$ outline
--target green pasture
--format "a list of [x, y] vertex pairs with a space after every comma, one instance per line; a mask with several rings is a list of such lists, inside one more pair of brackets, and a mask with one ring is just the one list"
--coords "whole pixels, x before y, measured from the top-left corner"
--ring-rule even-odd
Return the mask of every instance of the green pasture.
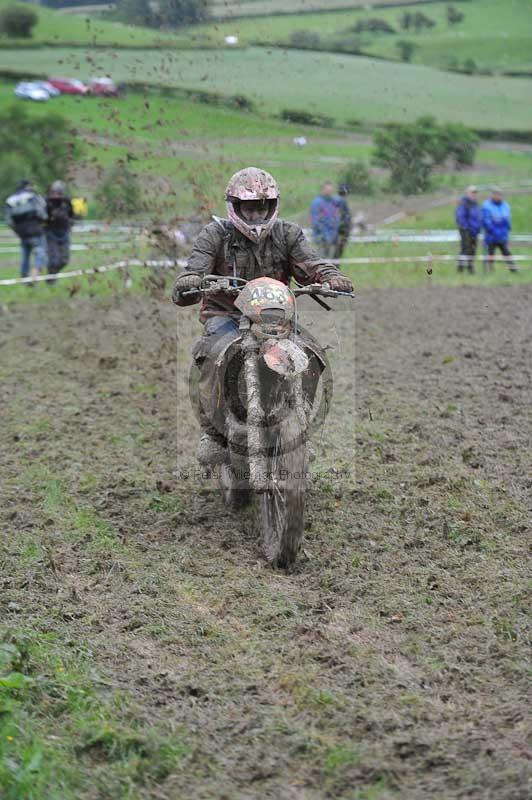
[[[465, 285], [504, 285], [516, 283], [528, 283], [532, 281], [532, 262], [520, 265], [520, 272], [512, 275], [503, 263], [498, 263], [492, 273], [484, 274], [481, 255], [477, 260], [477, 273], [472, 275], [457, 274], [454, 261], [439, 262], [435, 259], [430, 265], [416, 260], [395, 262], [394, 258], [425, 257], [458, 253], [458, 243], [410, 243], [391, 241], [384, 243], [371, 243], [355, 242], [348, 245], [344, 254], [345, 259], [372, 258], [385, 259], [384, 263], [358, 264], [342, 264], [342, 270], [351, 277], [357, 288], [384, 288], [388, 287], [409, 288], [426, 285], [460, 286]], [[49, 303], [59, 300], [66, 302], [73, 296], [119, 295], [149, 291], [161, 292], [169, 296], [173, 280], [179, 269], [171, 269], [156, 273], [150, 268], [134, 266], [127, 270], [61, 279], [54, 285], [39, 281], [32, 287], [24, 285], [0, 286], [0, 305]], [[142, 258], [155, 257], [144, 244], [120, 245], [113, 250], [72, 253], [71, 262], [67, 269], [85, 269], [99, 265], [110, 264], [123, 258]], [[18, 256], [0, 256], [0, 278], [19, 277]], [[515, 254], [532, 256], [532, 244], [523, 244], [512, 247]], [[442, 227], [452, 228], [452, 209], [448, 207], [445, 220], [441, 217]], [[402, 225], [411, 228], [422, 227], [409, 220]]]
[[[349, 9], [302, 15], [283, 13], [290, 7], [285, 2], [278, 15], [255, 19], [242, 19], [197, 27], [191, 30], [207, 36], [220, 47], [228, 34], [238, 35], [241, 46], [255, 42], [288, 44], [293, 31], [307, 31], [319, 34], [325, 43], [336, 38], [358, 38], [364, 53], [398, 61], [397, 40], [406, 39], [416, 44], [412, 62], [446, 68], [461, 68], [468, 59], [473, 59], [478, 68], [495, 71], [532, 69], [532, 0], [472, 0], [455, 4], [465, 16], [462, 22], [452, 26], [448, 25], [446, 15], [447, 2], [423, 4], [422, 12], [437, 23], [434, 27], [419, 33], [400, 29], [399, 19], [411, 5], [394, 8], [367, 8], [367, 3], [349, 4]], [[357, 22], [372, 17], [384, 19], [398, 31], [394, 34], [354, 34], [349, 31]], [[332, 2], [328, 6], [339, 8], [341, 4]]]
[[19, 50], [5, 50], [2, 54], [2, 67], [19, 73], [22, 67], [31, 74], [49, 75], [59, 72], [83, 78], [90, 74], [111, 74], [117, 81], [142, 83], [215, 92], [227, 95], [243, 94], [254, 101], [261, 112], [277, 114], [284, 108], [317, 111], [328, 115], [341, 124], [356, 120], [358, 124], [369, 125], [376, 123], [411, 120], [428, 111], [433, 111], [440, 121], [453, 121], [488, 129], [529, 129], [530, 81], [526, 79], [471, 76], [445, 73], [425, 66], [397, 64], [365, 58], [333, 54], [250, 47], [242, 50], [140, 50], [136, 51], [53, 48], [42, 47], [25, 52], [23, 62]]
[[[191, 102], [182, 98], [130, 93], [121, 101], [61, 96], [47, 105], [29, 104], [25, 106], [36, 120], [52, 108], [66, 117], [85, 141], [83, 165], [70, 183], [76, 191], [91, 196], [101, 177], [100, 171], [118, 158], [129, 158], [129, 166], [141, 177], [149, 217], [169, 218], [177, 214], [189, 214], [205, 203], [213, 213], [224, 214], [223, 194], [229, 175], [250, 164], [260, 165], [273, 172], [280, 183], [284, 213], [306, 217], [310, 199], [326, 179], [337, 180], [346, 164], [357, 159], [369, 159], [371, 148], [369, 140], [355, 135], [290, 125], [275, 119]], [[18, 101], [12, 97], [12, 84], [3, 81], [0, 85], [0, 110]], [[309, 142], [303, 150], [293, 144], [294, 136], [305, 134]]]
[[[328, 11], [331, 7], [336, 9], [366, 7], [372, 4], [366, 0], [213, 0], [211, 7], [212, 16], [222, 17], [258, 16], [278, 14], [297, 13], [315, 11]], [[391, 4], [401, 4], [405, 0], [386, 0]], [[421, 4], [426, 0], [416, 0]]]
[[[284, 123], [275, 118], [192, 102], [181, 97], [130, 92], [120, 101], [62, 96], [46, 104], [25, 103], [25, 107], [36, 120], [53, 109], [67, 118], [84, 142], [82, 163], [70, 178], [71, 191], [92, 197], [105, 169], [118, 159], [125, 159], [142, 181], [147, 217], [167, 220], [178, 214], [190, 214], [202, 206], [207, 212], [224, 214], [223, 194], [228, 178], [235, 171], [251, 164], [261, 165], [275, 175], [281, 187], [283, 213], [305, 224], [310, 200], [325, 180], [339, 181], [348, 163], [362, 158], [369, 165], [372, 151], [371, 138], [343, 131], [298, 126]], [[479, 149], [476, 166], [466, 172], [441, 171], [434, 176], [434, 189], [458, 196], [466, 184], [473, 182], [487, 186], [494, 182], [517, 185], [532, 181], [532, 154], [526, 146], [508, 145], [509, 150], [489, 145]], [[401, 206], [401, 198], [387, 196], [385, 172], [373, 169], [375, 196], [351, 198], [358, 208], [366, 209], [376, 202], [389, 201]], [[13, 97], [13, 83], [4, 80], [0, 85], [0, 109], [22, 102]], [[299, 148], [293, 144], [294, 136], [302, 134], [307, 137], [307, 147]], [[91, 200], [92, 214], [99, 214]]]
[[[67, 299], [79, 293], [90, 296], [126, 291], [126, 281], [131, 280], [131, 290], [140, 291], [145, 285], [145, 278], [151, 271], [138, 266], [129, 270], [120, 269], [104, 273], [57, 280], [55, 284], [44, 282], [37, 282], [32, 286], [24, 285], [0, 286], [0, 305], [4, 303], [36, 303], [47, 302], [53, 299]], [[98, 242], [111, 238], [111, 234], [91, 234], [84, 237], [75, 231], [73, 237], [74, 242], [88, 242], [89, 249], [81, 251], [72, 250], [70, 263], [63, 271], [78, 270], [86, 270], [113, 263], [125, 259], [154, 257], [147, 247], [135, 241], [117, 243], [114, 247], [105, 249], [97, 247]], [[19, 263], [20, 258], [18, 253], [5, 253], [7, 242], [5, 238], [6, 229], [2, 227], [2, 241], [0, 245], [0, 279], [4, 279], [20, 277]], [[18, 246], [18, 239], [14, 235], [9, 241], [10, 245]]]
[[[447, 205], [410, 215], [390, 225], [391, 228], [405, 228], [418, 230], [445, 229], [454, 228], [454, 209], [458, 197]], [[532, 186], [529, 194], [509, 194], [504, 196], [511, 206], [513, 233], [532, 233]], [[490, 195], [487, 191], [481, 191], [479, 197], [480, 203]]]
[[[155, 30], [99, 19], [91, 14], [85, 17], [69, 14], [39, 6], [32, 6], [38, 15], [38, 21], [33, 30], [32, 39], [15, 40], [0, 36], [0, 51], [4, 48], [40, 46], [45, 45], [101, 46], [118, 47], [158, 47], [162, 44], [170, 46], [175, 39], [173, 35]], [[13, 4], [13, 0], [0, 0], [0, 9]], [[3, 68], [3, 56], [0, 60], [0, 64]], [[25, 3], [14, 3], [20, 5]]]

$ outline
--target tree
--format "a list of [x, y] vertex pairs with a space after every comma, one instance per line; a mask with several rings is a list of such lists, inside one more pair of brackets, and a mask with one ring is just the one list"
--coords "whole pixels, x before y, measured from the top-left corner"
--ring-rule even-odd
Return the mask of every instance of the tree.
[[79, 140], [66, 119], [53, 111], [39, 116], [37, 125], [35, 117], [29, 115], [24, 107], [12, 106], [0, 114], [0, 128], [2, 132], [2, 148], [0, 152], [0, 184], [7, 189], [15, 184], [22, 178], [31, 178], [43, 189], [54, 180], [66, 176], [81, 152]]
[[308, 30], [301, 29], [303, 30], [294, 30], [290, 36], [290, 45], [295, 48], [304, 49], [319, 49], [321, 44], [321, 39], [318, 33]]
[[184, 25], [200, 22], [207, 16], [208, 6], [208, 0], [159, 0], [158, 5], [158, 10], [156, 14], [161, 27], [178, 27]]
[[412, 15], [412, 20], [413, 26], [416, 32], [420, 32], [424, 28], [426, 29], [434, 27], [436, 23], [430, 18], [421, 12], [417, 12]]
[[447, 156], [454, 158], [454, 165], [457, 170], [473, 165], [479, 141], [479, 137], [464, 125], [460, 123], [450, 123], [445, 126], [442, 132], [446, 142], [446, 146]]
[[13, 5], [7, 7], [0, 12], [0, 32], [11, 38], [31, 38], [32, 34], [32, 29], [38, 21], [38, 15], [33, 9], [20, 6]]
[[430, 186], [430, 176], [435, 167], [444, 163], [448, 157], [454, 158], [456, 168], [473, 162], [478, 139], [475, 135], [461, 124], [439, 125], [433, 117], [425, 116], [412, 123], [390, 125], [386, 130], [377, 132], [375, 138], [374, 163], [390, 169], [390, 188], [405, 194], [416, 194], [427, 190]]
[[478, 68], [476, 62], [471, 58], [469, 58], [464, 61], [463, 68], [464, 72], [468, 74], [474, 74], [476, 73]]
[[150, 0], [117, 0], [116, 7], [117, 17], [125, 22], [156, 27], [170, 28], [200, 22], [206, 18], [208, 12], [209, 0], [159, 0], [155, 3]]
[[402, 29], [406, 31], [410, 30], [413, 26], [413, 14], [410, 12], [404, 12], [400, 18], [399, 23]]
[[117, 161], [106, 174], [103, 181], [98, 188], [95, 197], [97, 202], [102, 208], [107, 217], [127, 217], [143, 209], [140, 185], [137, 177], [127, 166], [123, 161]]
[[413, 42], [406, 40], [398, 40], [396, 43], [396, 47], [399, 53], [401, 60], [405, 62], [410, 62], [412, 58], [416, 46]]
[[347, 186], [352, 194], [367, 196], [374, 194], [375, 189], [368, 166], [364, 161], [359, 160], [350, 163], [340, 175], [339, 180], [339, 184], [343, 184]]
[[356, 25], [349, 29], [356, 33], [365, 33], [363, 32], [392, 34], [396, 32], [394, 28], [384, 19], [375, 17], [376, 18], [370, 18], [366, 20], [359, 20]]
[[129, 24], [145, 26], [151, 26], [155, 25], [155, 20], [151, 5], [149, 0], [118, 0], [116, 6], [116, 14], [117, 18]]
[[464, 14], [453, 5], [449, 4], [446, 8], [446, 14], [448, 23], [450, 26], [462, 22], [464, 18]]

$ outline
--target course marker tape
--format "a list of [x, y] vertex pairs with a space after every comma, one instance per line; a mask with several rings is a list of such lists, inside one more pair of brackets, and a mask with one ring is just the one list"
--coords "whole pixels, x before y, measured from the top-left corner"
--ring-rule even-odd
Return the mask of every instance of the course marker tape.
[[174, 260], [126, 260], [85, 270], [73, 270], [66, 272], [61, 272], [54, 275], [45, 274], [32, 277], [4, 279], [0, 280], [0, 285], [7, 286], [23, 284], [28, 284], [53, 280], [97, 274], [133, 267], [142, 266], [150, 268], [158, 268], [156, 267], [171, 268], [177, 266], [183, 268], [186, 264], [186, 260], [180, 259]]
[[[32, 283], [98, 274], [133, 267], [161, 268], [168, 269], [176, 267], [184, 268], [187, 263], [186, 259], [160, 260], [138, 260], [122, 260], [109, 265], [104, 265], [89, 269], [81, 269], [58, 273], [54, 275], [44, 274], [33, 277], [0, 279], [0, 286], [8, 286]], [[457, 261], [458, 255], [429, 255], [427, 256], [355, 258], [343, 259], [329, 259], [332, 264], [376, 264], [399, 263], [422, 263], [430, 265], [436, 262], [442, 262]], [[477, 260], [489, 262], [491, 264], [502, 262], [507, 264], [509, 259], [503, 256], [485, 257], [479, 256]], [[521, 256], [517, 255], [511, 257], [512, 261], [517, 262], [532, 261], [532, 256]]]

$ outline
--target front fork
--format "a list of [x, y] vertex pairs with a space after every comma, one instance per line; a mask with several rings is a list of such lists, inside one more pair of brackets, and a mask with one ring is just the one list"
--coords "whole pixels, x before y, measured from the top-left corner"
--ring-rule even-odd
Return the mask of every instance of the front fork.
[[249, 329], [244, 328], [242, 348], [244, 352], [244, 364], [247, 399], [247, 434], [250, 482], [256, 492], [267, 492], [269, 483], [267, 472], [268, 461], [267, 457], [268, 447], [265, 424], [266, 418], [261, 399], [259, 369], [259, 344]]
[[[259, 343], [248, 328], [241, 323], [240, 328], [243, 335], [242, 347], [244, 354], [244, 364], [247, 398], [247, 435], [250, 482], [254, 490], [261, 493], [271, 490], [276, 479], [275, 475], [269, 474], [268, 465], [268, 455], [269, 449], [272, 445], [267, 435], [267, 420], [261, 397], [259, 363]], [[302, 375], [298, 374], [292, 377], [294, 410], [300, 431], [306, 431], [308, 424], [304, 403], [302, 385]]]

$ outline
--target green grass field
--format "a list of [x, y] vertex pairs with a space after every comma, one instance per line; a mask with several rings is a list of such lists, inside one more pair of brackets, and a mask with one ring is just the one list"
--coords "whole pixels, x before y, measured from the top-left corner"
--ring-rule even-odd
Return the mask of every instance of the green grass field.
[[[358, 159], [370, 162], [372, 149], [371, 138], [345, 132], [289, 125], [273, 118], [194, 103], [183, 98], [129, 93], [123, 100], [115, 101], [62, 96], [46, 105], [26, 104], [25, 108], [36, 120], [52, 108], [67, 117], [85, 143], [84, 159], [71, 181], [73, 191], [91, 196], [101, 177], [100, 172], [118, 158], [129, 158], [130, 167], [143, 179], [143, 190], [147, 203], [146, 216], [159, 215], [166, 220], [176, 214], [189, 214], [205, 202], [215, 213], [224, 214], [223, 193], [229, 174], [249, 164], [262, 165], [276, 176], [281, 187], [284, 214], [305, 224], [309, 202], [325, 179], [339, 181], [348, 163]], [[466, 173], [457, 172], [441, 173], [434, 176], [434, 187], [450, 195], [458, 195], [466, 184], [473, 181], [481, 185], [489, 185], [494, 182], [518, 184], [532, 179], [532, 152], [516, 146], [513, 151], [484, 147], [479, 150], [476, 167]], [[389, 198], [384, 185], [387, 178], [383, 172], [375, 171], [376, 196], [352, 198], [358, 208], [366, 209], [376, 202], [390, 201], [400, 206], [401, 198]], [[12, 95], [12, 84], [4, 80], [0, 85], [0, 110], [19, 102]], [[308, 138], [308, 144], [303, 150], [294, 146], [293, 137], [302, 133]]]
[[[422, 3], [424, 11], [437, 25], [424, 33], [402, 32], [398, 21], [406, 9], [397, 2], [398, 8], [384, 8], [368, 9], [367, 3], [344, 0], [305, 2], [297, 0], [287, 4], [276, 0], [256, 1], [245, 3], [215, 3], [212, 14], [229, 17], [234, 13], [259, 15], [197, 26], [170, 33], [107, 21], [89, 13], [84, 17], [38, 7], [39, 20], [31, 40], [14, 41], [0, 38], [0, 47], [59, 45], [133, 48], [171, 46], [187, 49], [210, 46], [223, 49], [225, 35], [238, 34], [241, 46], [256, 42], [289, 44], [291, 32], [303, 30], [320, 34], [325, 45], [333, 46], [334, 39], [349, 37], [349, 30], [358, 21], [375, 15], [388, 21], [397, 31], [395, 35], [372, 34], [357, 35], [364, 53], [394, 60], [398, 60], [397, 41], [407, 38], [416, 45], [412, 62], [443, 68], [461, 68], [468, 59], [473, 59], [479, 69], [498, 72], [508, 70], [530, 70], [532, 66], [531, 54], [532, 34], [529, 22], [532, 11], [532, 0], [508, 0], [503, 4], [495, 0], [474, 0], [459, 4], [466, 18], [460, 23], [450, 27], [446, 19], [447, 2]], [[317, 13], [297, 14], [303, 9], [307, 12], [317, 9]], [[0, 0], [0, 7], [6, 5], [9, 0]]]
[[[34, 28], [31, 39], [15, 40], [0, 36], [0, 54], [4, 48], [20, 46], [25, 48], [35, 46], [65, 44], [90, 46], [94, 45], [114, 47], [158, 47], [162, 44], [171, 45], [175, 40], [174, 35], [150, 29], [102, 20], [92, 15], [84, 17], [60, 12], [40, 6], [36, 8], [32, 6], [38, 15], [38, 22]], [[0, 9], [13, 4], [10, 0], [0, 0]]]
[[532, 17], [532, 0], [473, 0], [457, 4], [464, 16], [462, 23], [449, 27], [446, 18], [447, 2], [424, 4], [422, 12], [437, 23], [434, 27], [423, 33], [406, 32], [400, 29], [399, 20], [405, 11], [405, 7], [350, 10], [301, 15], [282, 14], [259, 19], [243, 19], [199, 27], [193, 30], [207, 35], [220, 46], [227, 34], [237, 34], [242, 45], [254, 42], [289, 43], [291, 32], [304, 30], [320, 34], [325, 41], [348, 36], [348, 30], [359, 21], [374, 17], [384, 19], [396, 29], [396, 34], [371, 34], [357, 35], [364, 52], [395, 60], [399, 59], [396, 43], [401, 39], [407, 39], [416, 45], [412, 62], [440, 67], [461, 67], [467, 59], [473, 59], [479, 68], [497, 71], [532, 69], [532, 27], [529, 22]]
[[[256, 16], [293, 13], [307, 13], [315, 10], [323, 12], [328, 10], [332, 7], [337, 9], [346, 8], [368, 7], [373, 4], [365, 0], [213, 0], [211, 7], [212, 16], [225, 17]], [[391, 4], [400, 4], [405, 0], [386, 0]], [[426, 0], [418, 0], [420, 4]]]
[[[457, 243], [411, 243], [391, 241], [387, 243], [350, 243], [344, 254], [344, 259], [384, 259], [384, 263], [344, 263], [341, 269], [351, 277], [357, 289], [390, 287], [410, 288], [428, 285], [449, 286], [488, 286], [532, 282], [532, 261], [520, 264], [520, 273], [510, 274], [502, 262], [497, 265], [495, 270], [487, 275], [483, 273], [481, 255], [477, 261], [477, 273], [473, 276], [457, 274], [454, 261], [437, 261], [438, 255], [454, 255], [458, 250]], [[39, 304], [67, 300], [73, 296], [91, 296], [120, 295], [145, 292], [161, 286], [161, 277], [154, 277], [153, 269], [133, 265], [129, 271], [122, 270], [106, 273], [61, 279], [53, 286], [38, 281], [32, 288], [25, 285], [0, 286], [0, 305]], [[129, 244], [119, 245], [113, 250], [93, 250], [89, 252], [73, 252], [68, 269], [86, 269], [116, 262], [120, 259], [157, 257], [141, 242], [132, 240]], [[431, 212], [402, 221], [402, 227], [423, 230], [433, 227], [453, 228], [453, 207], [442, 208], [439, 216]], [[19, 277], [18, 254], [0, 255], [0, 278]], [[513, 246], [513, 254], [532, 257], [532, 244], [523, 243]], [[167, 294], [179, 269], [165, 270]], [[517, 219], [523, 206], [530, 208], [531, 202], [520, 204], [513, 201], [512, 205]], [[436, 259], [429, 265], [414, 259], [430, 255]], [[395, 258], [407, 259], [396, 263]], [[524, 230], [515, 225], [515, 231]], [[433, 272], [427, 272], [428, 266]]]
[[[446, 205], [410, 215], [401, 220], [390, 225], [390, 228], [406, 228], [421, 231], [425, 230], [454, 228], [454, 214], [455, 200]], [[527, 233], [532, 232], [532, 194], [514, 195], [510, 194], [505, 196], [511, 207], [512, 215], [512, 224], [514, 233]], [[481, 191], [479, 198], [480, 203], [489, 195], [487, 191]]]
[[[530, 83], [528, 79], [497, 78], [448, 74], [425, 66], [397, 64], [360, 57], [263, 48], [215, 51], [143, 50], [135, 51], [88, 50], [44, 47], [24, 53], [23, 68], [34, 74], [48, 75], [60, 72], [83, 78], [93, 74], [110, 74], [118, 81], [138, 81], [160, 85], [218, 92], [227, 95], [242, 94], [252, 99], [264, 113], [277, 114], [284, 108], [320, 111], [343, 123], [354, 118], [364, 124], [411, 120], [432, 109], [440, 121], [458, 121], [474, 127], [527, 129], [530, 125]], [[2, 54], [2, 68], [20, 72], [22, 65], [18, 50], [5, 50]], [[275, 76], [275, 80], [264, 80], [267, 75]]]

